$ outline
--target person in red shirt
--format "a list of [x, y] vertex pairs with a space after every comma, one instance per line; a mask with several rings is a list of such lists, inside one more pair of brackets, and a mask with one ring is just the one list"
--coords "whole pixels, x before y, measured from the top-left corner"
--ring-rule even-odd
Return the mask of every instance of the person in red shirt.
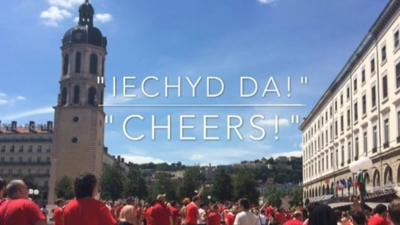
[[28, 188], [25, 183], [21, 180], [12, 180], [7, 186], [6, 191], [9, 199], [3, 202], [3, 203], [0, 207], [0, 225], [46, 225], [46, 219], [44, 215], [40, 210], [40, 209], [33, 201], [29, 200]]
[[77, 198], [69, 202], [65, 207], [63, 211], [64, 215], [64, 225], [117, 225], [116, 221], [113, 217], [110, 211], [104, 203], [93, 198], [97, 195], [97, 178], [92, 174], [86, 174], [80, 176], [75, 179], [74, 185], [75, 197]]
[[154, 201], [145, 211], [145, 217], [147, 225], [153, 225], [152, 220], [152, 219], [151, 215], [153, 207], [155, 203]]
[[180, 218], [180, 216], [181, 218], [180, 213], [178, 209], [177, 204], [175, 201], [173, 201], [170, 203], [170, 207], [169, 207], [172, 218], [172, 225], [180, 225], [181, 223]]
[[62, 199], [59, 199], [55, 201], [56, 206], [53, 210], [53, 217], [54, 225], [62, 225], [64, 224], [63, 219], [63, 207], [65, 203], [66, 202]]
[[220, 225], [221, 223], [221, 217], [219, 213], [218, 212], [218, 205], [213, 205], [211, 208], [211, 210], [207, 216], [207, 225]]
[[390, 225], [386, 218], [387, 214], [387, 208], [386, 206], [382, 204], [378, 204], [375, 208], [374, 210], [374, 214], [368, 221], [368, 225]]
[[296, 210], [293, 214], [293, 219], [289, 220], [288, 221], [283, 224], [285, 225], [303, 225], [303, 215], [302, 211]]
[[153, 207], [152, 211], [151, 212], [152, 223], [155, 225], [171, 225], [172, 223], [172, 219], [170, 211], [168, 207], [167, 207], [165, 203], [166, 195], [164, 194], [159, 194], [156, 199], [156, 203]]
[[229, 210], [225, 211], [224, 216], [224, 220], [226, 225], [233, 225], [236, 217], [236, 215], [238, 211], [238, 206], [235, 204], [233, 204], [231, 208], [231, 210]]
[[5, 201], [4, 196], [6, 188], [7, 183], [6, 182], [4, 179], [0, 178], [0, 207], [1, 205], [4, 201]]
[[192, 198], [192, 202], [187, 205], [186, 208], [186, 213], [185, 224], [188, 225], [197, 225], [198, 217], [198, 206], [199, 206], [201, 201], [200, 196], [195, 196]]

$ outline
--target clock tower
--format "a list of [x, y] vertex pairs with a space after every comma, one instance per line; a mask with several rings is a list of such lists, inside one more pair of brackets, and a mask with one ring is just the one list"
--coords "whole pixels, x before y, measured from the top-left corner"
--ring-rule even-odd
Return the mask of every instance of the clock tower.
[[49, 203], [52, 204], [57, 196], [55, 190], [59, 181], [66, 177], [72, 181], [81, 174], [88, 172], [100, 176], [102, 170], [104, 145], [104, 123], [103, 98], [104, 86], [103, 82], [98, 82], [104, 80], [104, 65], [106, 53], [107, 38], [102, 35], [100, 30], [94, 26], [93, 22], [94, 10], [91, 4], [87, 0], [79, 7], [79, 20], [78, 25], [68, 30], [65, 34], [62, 40], [61, 53], [62, 59], [61, 74], [59, 84], [60, 86], [57, 105], [55, 106], [54, 131], [51, 175], [50, 180]]

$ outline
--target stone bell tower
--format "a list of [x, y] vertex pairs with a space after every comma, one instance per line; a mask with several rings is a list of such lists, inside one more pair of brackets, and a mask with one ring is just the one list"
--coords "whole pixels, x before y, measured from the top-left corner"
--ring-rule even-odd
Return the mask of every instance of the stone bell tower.
[[79, 7], [79, 20], [78, 25], [68, 30], [63, 37], [61, 46], [62, 56], [61, 76], [59, 81], [60, 87], [58, 98], [58, 102], [55, 107], [54, 130], [51, 177], [50, 180], [49, 202], [51, 205], [56, 197], [55, 188], [60, 179], [66, 176], [73, 181], [75, 177], [85, 172], [89, 172], [99, 176], [102, 170], [104, 141], [104, 113], [102, 105], [103, 101], [104, 84], [98, 81], [103, 79], [107, 40], [102, 34], [100, 30], [93, 25], [94, 10], [91, 4], [87, 0]]

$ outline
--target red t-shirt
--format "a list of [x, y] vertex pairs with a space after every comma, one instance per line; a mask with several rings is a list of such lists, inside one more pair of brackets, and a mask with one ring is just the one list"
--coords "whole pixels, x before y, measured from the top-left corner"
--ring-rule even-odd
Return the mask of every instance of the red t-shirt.
[[236, 215], [231, 212], [230, 212], [226, 214], [225, 215], [225, 221], [226, 225], [233, 225], [235, 220]]
[[180, 214], [179, 210], [175, 207], [172, 207], [171, 205], [170, 210], [170, 211], [172, 218], [173, 221], [177, 221], [177, 224], [180, 224]]
[[293, 219], [295, 220], [290, 220], [283, 224], [286, 225], [303, 225], [303, 222], [302, 222], [298, 220], [297, 220]]
[[87, 198], [85, 199], [73, 200], [68, 203], [65, 207], [63, 211], [64, 217], [64, 225], [116, 225], [117, 223], [113, 217], [110, 211], [105, 204], [101, 202], [91, 198]]
[[373, 215], [370, 219], [369, 218], [368, 225], [390, 225], [390, 223], [384, 218], [378, 214]]
[[221, 221], [221, 217], [218, 213], [214, 212], [210, 212], [207, 217], [207, 225], [220, 225]]
[[4, 202], [0, 207], [0, 225], [33, 225], [37, 222], [46, 220], [44, 215], [36, 204], [30, 200], [26, 199], [18, 199], [14, 200], [8, 200]]
[[151, 212], [152, 222], [155, 225], [170, 225], [170, 218], [171, 214], [169, 209], [166, 206], [159, 203], [158, 203], [156, 204], [155, 204]]
[[63, 222], [63, 212], [62, 208], [58, 207], [55, 207], [53, 211], [53, 215], [54, 225], [61, 225], [65, 224]]
[[145, 217], [147, 224], [147, 225], [151, 225], [153, 224], [152, 222], [152, 218], [151, 216], [152, 212], [152, 208], [154, 207], [149, 207], [145, 212]]
[[193, 201], [186, 206], [186, 214], [185, 223], [188, 225], [197, 225], [198, 213], [198, 208], [197, 206]]

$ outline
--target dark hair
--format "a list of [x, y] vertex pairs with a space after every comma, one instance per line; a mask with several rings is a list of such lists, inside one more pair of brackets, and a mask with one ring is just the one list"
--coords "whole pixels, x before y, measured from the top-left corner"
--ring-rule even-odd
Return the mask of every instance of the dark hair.
[[75, 197], [78, 199], [89, 197], [92, 197], [94, 188], [96, 187], [97, 183], [97, 179], [95, 175], [91, 174], [86, 174], [78, 176], [75, 180], [74, 187], [75, 194]]
[[333, 211], [332, 208], [327, 205], [323, 204], [319, 205], [317, 205], [312, 211], [310, 215], [309, 224], [310, 225], [337, 225], [337, 222]]
[[245, 198], [241, 198], [243, 199], [239, 199], [239, 205], [242, 206], [245, 210], [249, 210], [250, 209], [250, 205], [249, 201]]
[[375, 207], [374, 212], [375, 213], [379, 214], [383, 214], [387, 211], [387, 207], [386, 206], [382, 204], [379, 204]]
[[395, 225], [399, 225], [400, 223], [400, 199], [394, 199], [390, 204], [388, 210], [390, 219]]
[[357, 211], [353, 211], [350, 213], [351, 215], [352, 220], [358, 225], [365, 225], [367, 221], [367, 219], [363, 212], [358, 210]]
[[0, 190], [2, 190], [6, 188], [7, 183], [4, 179], [0, 178]]
[[197, 196], [192, 197], [192, 201], [196, 201], [200, 199], [200, 197], [196, 195]]

